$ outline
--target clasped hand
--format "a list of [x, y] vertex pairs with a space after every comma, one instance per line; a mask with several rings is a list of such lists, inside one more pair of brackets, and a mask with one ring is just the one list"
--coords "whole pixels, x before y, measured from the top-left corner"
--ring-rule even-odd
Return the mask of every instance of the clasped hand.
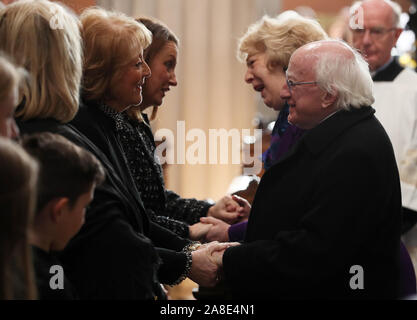
[[239, 243], [220, 243], [216, 241], [202, 245], [198, 250], [192, 252], [192, 265], [189, 277], [200, 285], [206, 287], [213, 287], [219, 282], [220, 278], [221, 270], [223, 265], [222, 260], [224, 252], [228, 247], [239, 245]]
[[217, 201], [215, 205], [210, 208], [207, 215], [224, 221], [230, 224], [236, 223], [245, 220], [249, 217], [250, 210], [250, 206], [248, 202], [244, 199], [238, 196], [233, 195], [233, 196], [227, 195]]
[[[202, 217], [199, 222], [189, 227], [190, 233], [190, 239], [197, 241], [208, 242], [212, 241], [227, 242], [229, 241], [229, 235], [228, 233], [230, 224], [221, 219], [221, 213], [217, 218], [213, 217], [213, 212], [206, 217]], [[227, 196], [217, 203], [222, 203], [223, 209], [219, 211], [213, 211], [218, 213], [221, 212], [232, 215], [237, 213], [241, 220], [246, 220], [250, 213], [251, 207], [247, 200], [234, 195], [229, 198]], [[235, 211], [226, 211], [232, 209]], [[236, 210], [236, 203], [238, 207]], [[211, 207], [215, 209], [215, 206]]]

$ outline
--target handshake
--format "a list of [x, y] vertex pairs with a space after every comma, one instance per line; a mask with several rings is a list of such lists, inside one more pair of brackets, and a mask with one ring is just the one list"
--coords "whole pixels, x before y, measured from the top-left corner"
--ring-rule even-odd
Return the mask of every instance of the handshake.
[[208, 210], [207, 217], [201, 218], [200, 222], [190, 226], [190, 239], [196, 241], [207, 242], [191, 253], [192, 257], [192, 263], [189, 278], [203, 287], [214, 287], [223, 277], [223, 255], [226, 249], [241, 244], [237, 242], [229, 242], [228, 230], [231, 224], [246, 220], [249, 216], [251, 208], [247, 200], [234, 195], [232, 196], [226, 196], [221, 199], [213, 206]]
[[212, 287], [216, 285], [222, 279], [223, 255], [226, 249], [232, 246], [241, 245], [237, 242], [231, 243], [232, 242], [220, 243], [216, 241], [208, 243], [202, 245], [196, 250], [192, 252], [192, 264], [189, 276], [190, 279], [202, 286], [207, 287]]
[[241, 244], [237, 242], [229, 243], [228, 230], [231, 224], [242, 221], [247, 220], [251, 208], [248, 202], [242, 198], [234, 195], [232, 196], [225, 196], [209, 209], [207, 217], [201, 218], [200, 222], [190, 226], [190, 239], [207, 243], [202, 245], [196, 250], [192, 252], [192, 265], [189, 277], [200, 285], [206, 287], [214, 287], [223, 277], [223, 255], [226, 249]]
[[189, 226], [189, 236], [191, 240], [205, 242], [217, 241], [222, 242], [229, 242], [229, 236], [228, 232], [231, 224], [232, 224], [244, 221], [248, 219], [251, 207], [247, 200], [238, 196], [234, 195], [232, 196], [225, 196], [212, 207], [210, 209], [206, 217], [202, 217], [199, 222]]

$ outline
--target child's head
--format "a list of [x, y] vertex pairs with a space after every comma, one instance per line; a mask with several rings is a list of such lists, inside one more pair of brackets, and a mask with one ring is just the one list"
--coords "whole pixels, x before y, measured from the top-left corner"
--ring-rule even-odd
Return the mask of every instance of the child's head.
[[22, 72], [20, 68], [16, 68], [7, 58], [0, 54], [0, 135], [9, 138], [15, 138], [20, 134], [14, 119], [14, 112], [18, 102], [18, 90]]
[[56, 251], [64, 249], [69, 240], [78, 232], [84, 222], [85, 209], [92, 200], [95, 186], [104, 180], [104, 170], [99, 161], [89, 152], [77, 146], [62, 136], [50, 133], [39, 133], [23, 137], [22, 144], [28, 153], [38, 160], [40, 167], [38, 187], [38, 200], [34, 223], [34, 231], [41, 230], [51, 241], [50, 249]]
[[18, 145], [8, 139], [0, 138], [0, 218], [0, 299], [12, 299], [17, 298], [21, 299], [34, 297], [34, 288], [32, 279], [30, 254], [28, 248], [28, 227], [32, 218], [36, 199], [36, 186], [38, 166], [35, 160], [31, 157]]

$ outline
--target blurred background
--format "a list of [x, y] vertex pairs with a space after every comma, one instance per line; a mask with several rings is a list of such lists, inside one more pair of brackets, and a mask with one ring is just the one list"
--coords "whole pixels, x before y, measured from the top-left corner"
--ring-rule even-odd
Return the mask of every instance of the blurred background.
[[[208, 150], [208, 130], [224, 128], [228, 130], [235, 128], [240, 132], [244, 129], [263, 129], [263, 149], [267, 148], [269, 143], [268, 137], [277, 113], [264, 106], [259, 94], [243, 81], [246, 66], [236, 59], [237, 41], [246, 31], [249, 25], [255, 22], [264, 14], [275, 16], [285, 10], [295, 10], [304, 15], [316, 18], [331, 36], [349, 41], [347, 8], [352, 4], [352, 0], [281, 0], [106, 0], [65, 0], [60, 1], [79, 14], [86, 7], [94, 5], [123, 12], [133, 17], [152, 16], [161, 20], [169, 26], [180, 39], [180, 48], [177, 69], [178, 86], [169, 92], [159, 110], [157, 119], [151, 124], [154, 132], [161, 128], [170, 129], [177, 138], [177, 120], [185, 121], [186, 131], [195, 128], [201, 129], [206, 133]], [[248, 179], [233, 180], [242, 174], [243, 164], [231, 164], [231, 147], [229, 147], [229, 164], [207, 165], [171, 164], [165, 167], [165, 172], [167, 187], [186, 197], [217, 200], [228, 191], [232, 192], [247, 188]], [[415, 4], [409, 0], [396, 1], [401, 5], [404, 12], [402, 23], [409, 29], [401, 36], [394, 54], [401, 57], [401, 63], [415, 69], [415, 35], [417, 24]], [[250, 148], [255, 139], [246, 139], [243, 148]], [[169, 145], [175, 150], [179, 141], [171, 141]], [[194, 142], [188, 142], [184, 146], [189, 147]], [[1, 0], [6, 4], [14, 1]]]

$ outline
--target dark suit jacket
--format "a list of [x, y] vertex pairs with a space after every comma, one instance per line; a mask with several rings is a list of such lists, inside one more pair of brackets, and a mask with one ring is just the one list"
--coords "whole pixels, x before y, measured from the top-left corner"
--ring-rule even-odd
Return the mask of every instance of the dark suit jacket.
[[[398, 274], [398, 256], [399, 252], [401, 200], [399, 177], [392, 147], [386, 133], [374, 116], [372, 107], [349, 111], [340, 111], [305, 134], [288, 154], [266, 172], [262, 178], [254, 200], [244, 244], [226, 250], [223, 259], [225, 278], [236, 297], [269, 298], [338, 298], [395, 297]], [[360, 265], [364, 272], [364, 290], [351, 290], [350, 281], [357, 273], [350, 274], [350, 267]]]

